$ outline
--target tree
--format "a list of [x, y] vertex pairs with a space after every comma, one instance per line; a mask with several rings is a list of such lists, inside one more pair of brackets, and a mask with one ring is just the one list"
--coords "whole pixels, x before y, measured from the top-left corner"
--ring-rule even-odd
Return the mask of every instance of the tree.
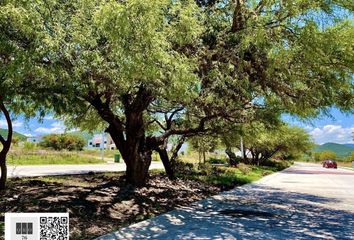
[[314, 155], [315, 160], [318, 161], [331, 160], [335, 160], [337, 157], [336, 153], [332, 151], [324, 151], [320, 152], [316, 152]]
[[[67, 123], [84, 128], [105, 127], [112, 137], [127, 165], [127, 181], [135, 185], [143, 185], [147, 179], [152, 151], [158, 151], [168, 167], [170, 159], [166, 159], [166, 143], [173, 135], [188, 137], [193, 135], [211, 133], [232, 123], [246, 123], [256, 119], [268, 121], [283, 112], [295, 114], [305, 117], [314, 117], [334, 105], [345, 111], [352, 111], [353, 100], [352, 89], [353, 29], [345, 14], [332, 14], [334, 9], [351, 9], [351, 1], [240, 1], [227, 1], [222, 4], [212, 1], [179, 1], [156, 0], [150, 1], [100, 1], [76, 0], [68, 2], [56, 1], [20, 1], [9, 0], [0, 4], [6, 22], [0, 25], [7, 37], [20, 42], [31, 55], [25, 62], [23, 71], [13, 72], [24, 80], [17, 91], [22, 93], [33, 92], [31, 98], [37, 106], [54, 111], [58, 116], [65, 116]], [[317, 18], [324, 15], [333, 16], [327, 26], [319, 26]], [[30, 32], [25, 39], [13, 37], [14, 32]], [[31, 19], [32, 24], [28, 26], [17, 20], [18, 14], [23, 19]]]
[[[267, 128], [263, 123], [254, 123], [243, 127], [242, 136], [243, 136], [244, 148], [248, 151], [251, 156], [251, 163], [259, 165], [276, 155], [280, 156], [283, 158], [298, 157], [309, 151], [313, 148], [313, 143], [309, 135], [305, 130], [298, 127], [290, 127], [283, 123], [277, 126], [272, 126], [272, 128]], [[233, 139], [237, 141], [233, 145], [240, 149], [239, 144], [240, 136], [236, 133]]]
[[214, 152], [217, 147], [218, 143], [218, 139], [214, 136], [195, 136], [191, 138], [190, 138], [188, 142], [190, 146], [191, 149], [198, 152], [199, 158], [199, 163], [201, 163], [202, 162], [201, 159], [203, 158], [203, 163], [207, 162], [206, 161], [206, 153], [209, 152]]
[[68, 134], [51, 134], [43, 137], [43, 141], [39, 144], [43, 147], [47, 148], [51, 148], [55, 150], [65, 150], [63, 149], [70, 151], [81, 151], [85, 145], [85, 141], [82, 137]]
[[21, 8], [17, 8], [8, 1], [2, 1], [0, 4], [0, 116], [2, 113], [7, 124], [7, 132], [6, 136], [0, 134], [0, 141], [1, 145], [0, 160], [1, 173], [0, 182], [0, 189], [5, 189], [7, 176], [6, 158], [12, 142], [16, 141], [13, 135], [12, 118], [21, 113], [26, 119], [39, 113], [42, 117], [45, 112], [45, 108], [39, 108], [39, 105], [30, 100], [30, 96], [37, 94], [30, 89], [21, 90], [21, 86], [24, 82], [24, 73], [30, 70], [30, 60], [36, 57], [36, 49], [31, 47], [32, 45], [34, 33], [33, 23], [31, 17], [27, 15], [25, 9]]

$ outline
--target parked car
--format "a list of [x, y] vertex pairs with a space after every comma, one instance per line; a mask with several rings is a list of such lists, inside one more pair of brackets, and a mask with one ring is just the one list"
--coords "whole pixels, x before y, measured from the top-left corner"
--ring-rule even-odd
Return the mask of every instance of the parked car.
[[333, 160], [325, 160], [324, 162], [323, 160], [323, 164], [322, 162], [324, 168], [335, 168], [336, 170], [337, 166], [337, 163]]

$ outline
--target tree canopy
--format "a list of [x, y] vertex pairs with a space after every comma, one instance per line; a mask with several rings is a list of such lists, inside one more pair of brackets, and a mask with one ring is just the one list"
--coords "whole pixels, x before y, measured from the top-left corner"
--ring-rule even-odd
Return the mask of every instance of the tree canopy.
[[[252, 162], [254, 164], [259, 164], [263, 163], [275, 155], [286, 159], [299, 157], [313, 149], [314, 144], [309, 134], [304, 129], [294, 126], [289, 126], [283, 123], [278, 126], [274, 126], [271, 128], [267, 128], [263, 123], [253, 123], [243, 127], [243, 133], [242, 133], [244, 147], [251, 156]], [[235, 146], [239, 146], [238, 142], [236, 142]]]
[[44, 111], [52, 111], [66, 119], [67, 123], [89, 129], [104, 127], [111, 135], [127, 164], [127, 180], [136, 185], [145, 184], [152, 151], [161, 151], [169, 137], [175, 135], [189, 136], [203, 132], [211, 132], [234, 123], [244, 123], [252, 121], [272, 121], [284, 112], [312, 118], [334, 105], [344, 111], [352, 111], [353, 101], [353, 59], [354, 29], [347, 12], [354, 9], [352, 1], [303, 0], [291, 1], [193, 1], [189, 0], [177, 1], [162, 0], [142, 1], [137, 0], [119, 1], [78, 0], [70, 1], [23, 1], [7, 0], [0, 3], [0, 20], [1, 40], [11, 56], [8, 60], [14, 68], [7, 67], [4, 79], [8, 82], [19, 81], [17, 92], [30, 99], [33, 106]]

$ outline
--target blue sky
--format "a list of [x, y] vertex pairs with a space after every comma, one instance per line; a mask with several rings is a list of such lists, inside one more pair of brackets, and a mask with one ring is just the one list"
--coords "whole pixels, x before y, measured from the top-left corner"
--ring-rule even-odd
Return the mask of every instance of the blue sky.
[[352, 138], [352, 134], [354, 131], [354, 114], [345, 114], [341, 113], [338, 109], [333, 108], [330, 112], [331, 117], [323, 116], [313, 120], [306, 122], [304, 122], [294, 117], [290, 117], [288, 116], [284, 118], [288, 123], [302, 127], [308, 131], [316, 143], [321, 144], [328, 142], [343, 143], [354, 143]]
[[[310, 122], [303, 122], [296, 118], [287, 116], [283, 118], [292, 125], [297, 125], [306, 129], [313, 138], [316, 143], [321, 144], [328, 142], [345, 143], [354, 143], [352, 137], [352, 132], [354, 132], [354, 115], [347, 115], [342, 113], [336, 109], [332, 109], [330, 112], [333, 117], [322, 117], [315, 119]], [[62, 133], [67, 129], [61, 120], [55, 119], [51, 116], [48, 116], [44, 118], [43, 122], [39, 122], [35, 119], [31, 119], [27, 122], [22, 118], [20, 117], [14, 120], [14, 129], [19, 132], [28, 136], [36, 136], [54, 133]], [[6, 128], [6, 124], [3, 118], [0, 118], [0, 128]]]

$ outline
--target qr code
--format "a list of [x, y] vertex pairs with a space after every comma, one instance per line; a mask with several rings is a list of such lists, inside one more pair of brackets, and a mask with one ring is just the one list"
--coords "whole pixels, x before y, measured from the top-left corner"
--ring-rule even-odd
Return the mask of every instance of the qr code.
[[68, 217], [40, 217], [40, 240], [68, 240], [68, 225], [69, 227], [68, 221]]

